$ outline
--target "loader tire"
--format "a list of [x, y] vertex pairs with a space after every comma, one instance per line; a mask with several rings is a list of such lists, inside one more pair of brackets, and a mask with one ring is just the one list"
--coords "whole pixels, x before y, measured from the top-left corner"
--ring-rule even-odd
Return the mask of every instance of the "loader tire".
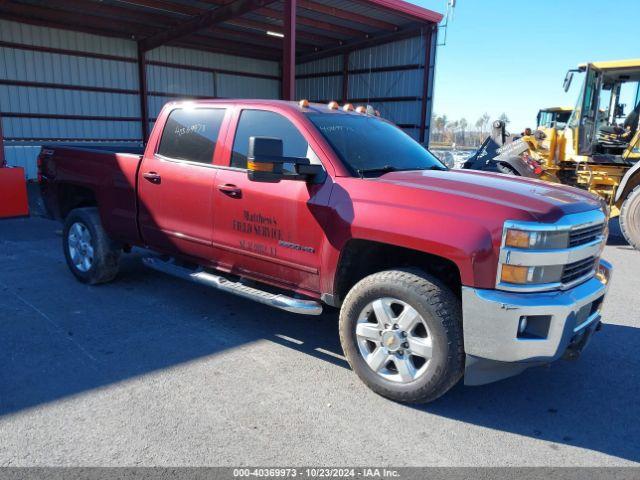
[[119, 261], [122, 250], [120, 246], [109, 238], [102, 226], [97, 208], [78, 208], [71, 211], [65, 221], [63, 232], [63, 246], [66, 262], [73, 275], [81, 282], [92, 285], [108, 282], [115, 278], [119, 269]]
[[371, 275], [358, 282], [348, 293], [340, 311], [339, 329], [342, 348], [351, 367], [362, 381], [376, 393], [399, 402], [420, 403], [430, 402], [440, 397], [453, 387], [463, 375], [465, 362], [461, 307], [460, 300], [440, 280], [417, 269], [399, 269], [379, 272]]
[[640, 250], [640, 185], [634, 188], [627, 196], [622, 205], [619, 218], [620, 222], [620, 226], [623, 236], [630, 245], [637, 250]]
[[502, 163], [497, 163], [496, 168], [498, 172], [503, 174], [515, 176], [520, 176], [520, 175], [514, 168], [509, 165]]

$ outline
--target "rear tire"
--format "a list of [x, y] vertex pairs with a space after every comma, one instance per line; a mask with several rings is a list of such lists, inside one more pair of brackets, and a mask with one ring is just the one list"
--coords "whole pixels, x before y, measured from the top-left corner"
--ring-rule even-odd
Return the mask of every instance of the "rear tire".
[[108, 282], [118, 274], [121, 251], [121, 247], [111, 240], [103, 229], [98, 212], [96, 208], [79, 208], [71, 211], [65, 220], [63, 231], [63, 247], [67, 265], [75, 277], [81, 282], [92, 285]]
[[[461, 304], [454, 294], [436, 278], [419, 270], [389, 270], [370, 275], [355, 285], [347, 295], [341, 309], [339, 327], [342, 348], [351, 367], [363, 382], [376, 393], [396, 401], [421, 403], [433, 401], [444, 394], [460, 380], [464, 371], [464, 358]], [[415, 318], [410, 323], [406, 318]]]
[[627, 196], [622, 205], [620, 213], [620, 226], [624, 237], [631, 246], [640, 251], [640, 185], [632, 190]]

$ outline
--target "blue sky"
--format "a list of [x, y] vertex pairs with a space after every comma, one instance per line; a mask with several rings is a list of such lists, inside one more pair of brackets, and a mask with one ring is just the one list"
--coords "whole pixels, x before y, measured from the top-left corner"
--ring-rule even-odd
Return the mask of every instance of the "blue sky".
[[[572, 106], [577, 98], [581, 77], [576, 77], [568, 94], [563, 91], [562, 84], [566, 71], [582, 62], [631, 58], [640, 58], [640, 0], [458, 0], [448, 29], [446, 46], [439, 47], [437, 58], [434, 113], [446, 114], [451, 121], [465, 117], [472, 126], [484, 111], [490, 114], [492, 121], [504, 111], [511, 120], [509, 131], [520, 131], [528, 126], [534, 127], [536, 113], [540, 107], [567, 105]], [[444, 13], [447, 0], [409, 0], [413, 3]]]

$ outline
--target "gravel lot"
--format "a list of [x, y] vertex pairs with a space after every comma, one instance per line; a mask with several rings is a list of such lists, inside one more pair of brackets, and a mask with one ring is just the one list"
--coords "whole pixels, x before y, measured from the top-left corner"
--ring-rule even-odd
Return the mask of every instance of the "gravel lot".
[[90, 288], [75, 281], [64, 263], [57, 223], [39, 218], [0, 221], [0, 466], [61, 465], [353, 465], [486, 466], [563, 465], [602, 466], [639, 464], [640, 460], [640, 254], [613, 235], [604, 255], [616, 268], [604, 311], [605, 325], [579, 361], [532, 369], [517, 377], [484, 387], [457, 387], [434, 404], [416, 407], [393, 403], [370, 392], [347, 367], [339, 345], [335, 311], [319, 317], [295, 316], [146, 270], [137, 255], [129, 255], [117, 282]]

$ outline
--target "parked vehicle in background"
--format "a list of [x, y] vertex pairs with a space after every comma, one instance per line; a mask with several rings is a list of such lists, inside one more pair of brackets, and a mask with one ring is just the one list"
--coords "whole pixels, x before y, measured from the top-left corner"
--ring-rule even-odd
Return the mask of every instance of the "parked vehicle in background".
[[155, 252], [144, 259], [148, 267], [295, 313], [320, 314], [323, 304], [340, 309], [340, 337], [343, 350], [354, 371], [372, 390], [397, 401], [429, 402], [444, 394], [464, 375], [467, 384], [483, 384], [516, 374], [530, 366], [577, 356], [600, 325], [600, 310], [607, 288], [610, 265], [600, 258], [607, 234], [604, 204], [588, 192], [485, 173], [447, 170], [433, 155], [391, 123], [353, 107], [260, 100], [171, 102], [161, 111], [144, 152], [114, 152], [64, 147], [43, 147], [41, 155], [42, 193], [51, 215], [64, 221], [63, 248], [70, 271], [82, 282], [96, 285], [116, 277], [120, 255], [135, 246]]
[[[504, 132], [504, 125], [494, 124], [494, 130], [502, 130], [502, 134], [495, 134], [488, 138], [475, 155], [465, 164], [465, 168], [519, 175], [582, 188], [598, 195], [606, 201], [612, 216], [620, 215], [621, 229], [628, 243], [640, 250], [640, 148], [640, 97], [635, 93], [640, 91], [640, 59], [588, 63], [568, 72], [564, 82], [565, 92], [569, 87], [575, 73], [584, 74], [584, 80], [576, 106], [572, 111], [565, 126], [557, 122], [545, 125], [532, 134], [513, 141]], [[622, 102], [625, 95], [636, 99], [628, 106]]]

